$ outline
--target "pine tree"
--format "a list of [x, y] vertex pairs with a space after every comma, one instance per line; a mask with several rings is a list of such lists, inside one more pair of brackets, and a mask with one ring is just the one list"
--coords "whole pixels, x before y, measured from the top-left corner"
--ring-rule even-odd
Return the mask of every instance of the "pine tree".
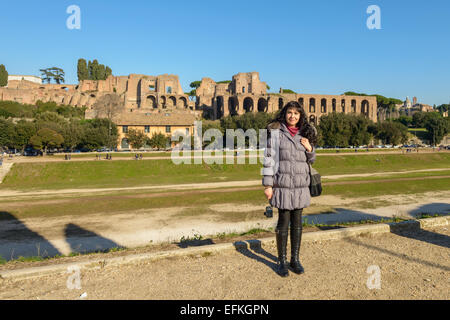
[[0, 87], [6, 86], [8, 82], [8, 73], [4, 65], [2, 63], [0, 66]]

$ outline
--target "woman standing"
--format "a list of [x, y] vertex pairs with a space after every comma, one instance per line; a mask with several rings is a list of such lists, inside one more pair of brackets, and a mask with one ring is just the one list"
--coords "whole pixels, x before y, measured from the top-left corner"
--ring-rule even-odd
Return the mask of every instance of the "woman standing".
[[[265, 171], [262, 183], [265, 188], [264, 192], [272, 206], [278, 208], [279, 215], [276, 230], [276, 237], [278, 256], [278, 274], [284, 277], [288, 276], [287, 249], [288, 227], [290, 221], [291, 256], [290, 265], [295, 273], [299, 274], [303, 273], [304, 269], [299, 260], [299, 253], [302, 231], [302, 210], [310, 205], [310, 193], [309, 189], [310, 179], [308, 162], [313, 163], [316, 158], [314, 145], [317, 138], [317, 133], [314, 127], [307, 123], [306, 114], [303, 108], [299, 103], [291, 101], [281, 111], [278, 117], [268, 125], [269, 138], [273, 130], [279, 129], [279, 139], [272, 149], [271, 139], [268, 138], [264, 164], [265, 169], [276, 169]], [[274, 161], [278, 164], [273, 167]], [[274, 174], [265, 174], [269, 172]]]

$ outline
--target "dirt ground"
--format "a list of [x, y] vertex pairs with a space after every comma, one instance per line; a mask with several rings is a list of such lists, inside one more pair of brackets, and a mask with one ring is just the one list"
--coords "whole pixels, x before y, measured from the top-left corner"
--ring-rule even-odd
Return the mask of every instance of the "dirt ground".
[[109, 266], [81, 271], [79, 289], [74, 288], [73, 274], [61, 274], [23, 280], [0, 279], [0, 299], [195, 299], [362, 299], [450, 299], [450, 229], [446, 226], [421, 231], [371, 235], [335, 240], [302, 243], [300, 255], [306, 274], [298, 275], [291, 272], [289, 277], [281, 278], [275, 273], [276, 249], [272, 244], [261, 249], [231, 250], [193, 256], [167, 258], [155, 261], [146, 261], [118, 266]]

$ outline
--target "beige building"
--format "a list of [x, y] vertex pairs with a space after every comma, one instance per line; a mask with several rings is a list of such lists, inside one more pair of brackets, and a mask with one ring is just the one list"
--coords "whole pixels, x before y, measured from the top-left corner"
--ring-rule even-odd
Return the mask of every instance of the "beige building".
[[209, 115], [210, 118], [217, 119], [231, 115], [241, 115], [248, 112], [274, 112], [280, 109], [290, 101], [298, 101], [303, 107], [308, 117], [308, 121], [317, 125], [319, 117], [333, 112], [359, 114], [364, 114], [373, 121], [377, 123], [377, 104], [376, 97], [370, 96], [321, 95], [313, 94], [284, 93], [281, 88], [279, 93], [267, 93], [267, 83], [260, 81], [258, 72], [251, 72], [249, 73], [240, 73], [233, 76], [231, 81], [227, 83], [217, 83], [209, 78], [203, 78], [201, 84], [197, 90], [197, 107], [203, 109], [205, 114]]
[[[168, 137], [170, 142], [173, 133], [177, 132], [186, 136], [192, 136], [194, 133], [194, 122], [196, 119], [194, 114], [180, 114], [168, 112], [163, 112], [165, 113], [147, 115], [125, 114], [118, 115], [113, 121], [118, 127], [119, 136], [117, 149], [121, 150], [126, 149], [130, 149], [131, 147], [126, 136], [130, 129], [143, 132], [146, 136], [150, 138], [155, 134], [161, 133]], [[171, 142], [170, 145], [172, 147], [178, 143], [176, 142]]]

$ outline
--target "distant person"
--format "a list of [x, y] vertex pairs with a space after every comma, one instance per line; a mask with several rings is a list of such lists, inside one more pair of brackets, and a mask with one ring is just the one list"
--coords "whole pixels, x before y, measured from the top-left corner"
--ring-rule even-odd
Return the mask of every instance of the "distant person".
[[[308, 162], [313, 163], [316, 157], [314, 145], [316, 143], [317, 131], [307, 121], [306, 113], [299, 103], [291, 101], [281, 111], [278, 117], [267, 126], [270, 135], [270, 130], [279, 129], [279, 146], [274, 146], [279, 159], [271, 157], [270, 151], [272, 142], [268, 139], [264, 163], [264, 175], [262, 182], [265, 188], [264, 192], [271, 206], [278, 208], [278, 222], [275, 230], [278, 255], [277, 273], [283, 277], [289, 276], [287, 261], [287, 249], [288, 227], [290, 223], [291, 256], [290, 265], [295, 273], [299, 274], [304, 273], [304, 269], [299, 260], [299, 252], [302, 233], [302, 209], [309, 206], [311, 197], [309, 189], [310, 179]], [[273, 160], [277, 160], [276, 166], [271, 166]], [[274, 168], [278, 168], [277, 172], [269, 171]], [[279, 152], [281, 148], [284, 152]]]

